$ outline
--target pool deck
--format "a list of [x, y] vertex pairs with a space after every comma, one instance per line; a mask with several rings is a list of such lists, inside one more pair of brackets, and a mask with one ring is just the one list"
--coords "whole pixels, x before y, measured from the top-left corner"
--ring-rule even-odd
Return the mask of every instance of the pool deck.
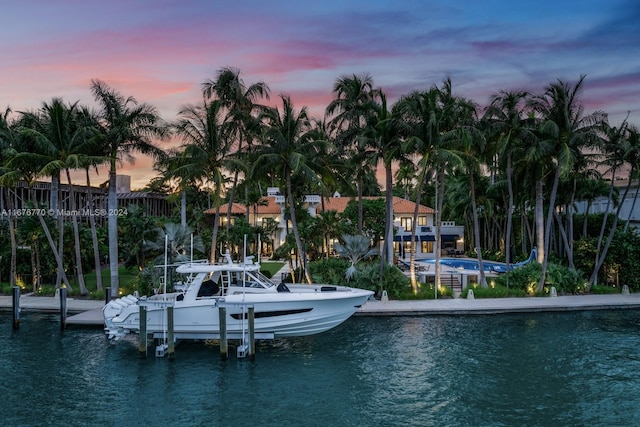
[[[441, 315], [485, 315], [507, 313], [548, 312], [611, 309], [640, 309], [640, 292], [631, 294], [584, 295], [549, 297], [476, 299], [452, 299], [401, 301], [391, 300], [386, 302], [380, 301], [369, 301], [356, 311], [355, 316], [418, 316]], [[102, 309], [104, 301], [67, 298], [67, 325], [86, 325], [103, 326]], [[28, 294], [20, 296], [20, 312], [33, 312], [60, 313], [60, 298], [35, 296]], [[12, 312], [12, 296], [0, 296], [0, 312]]]

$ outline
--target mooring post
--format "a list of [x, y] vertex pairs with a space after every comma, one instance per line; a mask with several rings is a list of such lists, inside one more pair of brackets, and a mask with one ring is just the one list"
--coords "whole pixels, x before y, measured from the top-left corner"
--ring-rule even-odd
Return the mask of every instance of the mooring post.
[[219, 307], [219, 323], [220, 345], [220, 356], [223, 361], [228, 360], [228, 345], [227, 341], [226, 318], [226, 307]]
[[63, 285], [60, 289], [60, 310], [61, 330], [67, 329], [66, 328], [67, 306], [67, 290], [66, 286]]
[[248, 308], [249, 335], [249, 352], [248, 356], [249, 360], [255, 360], [255, 329], [254, 325], [255, 315], [255, 308], [252, 306]]
[[174, 356], [175, 347], [174, 338], [174, 307], [170, 305], [167, 309], [167, 316], [168, 332], [167, 336], [168, 340], [168, 358], [173, 360]]
[[111, 289], [110, 287], [106, 287], [105, 290], [105, 305], [109, 303], [111, 299]]
[[139, 353], [141, 357], [146, 358], [147, 354], [147, 313], [146, 307], [141, 305], [139, 308]]
[[18, 329], [20, 321], [20, 287], [14, 286], [12, 289], [12, 294], [13, 316], [13, 329]]

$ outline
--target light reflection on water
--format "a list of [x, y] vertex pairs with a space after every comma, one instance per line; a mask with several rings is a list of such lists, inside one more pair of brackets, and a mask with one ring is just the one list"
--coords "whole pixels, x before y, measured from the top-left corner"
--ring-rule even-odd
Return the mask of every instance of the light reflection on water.
[[218, 347], [200, 342], [178, 344], [175, 361], [154, 358], [152, 347], [146, 360], [138, 357], [135, 338], [111, 345], [97, 329], [70, 329], [61, 333], [55, 316], [23, 314], [19, 331], [12, 331], [10, 316], [0, 315], [0, 411], [5, 425], [158, 425], [353, 426], [490, 426], [539, 425], [543, 426], [636, 425], [640, 413], [640, 313], [634, 310], [504, 315], [376, 318], [355, 317], [336, 329], [316, 336], [260, 342], [255, 362], [236, 360], [233, 347], [228, 362], [219, 361]]

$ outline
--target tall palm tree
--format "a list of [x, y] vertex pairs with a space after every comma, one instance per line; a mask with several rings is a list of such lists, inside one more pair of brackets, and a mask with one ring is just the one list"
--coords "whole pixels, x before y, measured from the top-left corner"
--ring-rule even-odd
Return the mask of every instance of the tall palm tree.
[[[440, 270], [439, 266], [440, 252], [439, 246], [440, 236], [440, 222], [444, 190], [444, 177], [446, 167], [460, 163], [460, 158], [455, 153], [445, 137], [457, 128], [459, 119], [468, 107], [460, 102], [459, 98], [453, 95], [451, 80], [446, 78], [441, 86], [433, 85], [428, 91], [417, 91], [403, 97], [396, 105], [397, 113], [399, 118], [398, 123], [403, 128], [399, 131], [405, 136], [407, 146], [404, 150], [417, 156], [419, 170], [416, 191], [416, 207], [414, 211], [413, 224], [417, 223], [418, 211], [424, 186], [430, 177], [435, 181], [435, 193], [436, 197], [434, 225], [436, 233], [436, 240], [434, 247], [436, 262], [435, 281], [437, 289], [440, 284]], [[412, 232], [410, 258], [410, 278], [414, 292], [418, 291], [415, 266], [415, 226]]]
[[[234, 132], [229, 132], [227, 136], [235, 146], [229, 146], [229, 152], [235, 152], [237, 158], [248, 150], [253, 140], [260, 131], [260, 123], [256, 117], [267, 108], [258, 102], [262, 99], [269, 100], [269, 87], [263, 82], [255, 83], [247, 86], [240, 76], [240, 70], [232, 67], [223, 67], [218, 72], [215, 80], [207, 79], [202, 85], [203, 95], [206, 101], [215, 97], [226, 110], [229, 122]], [[228, 200], [227, 218], [230, 218], [232, 205], [235, 199], [235, 194], [242, 168], [242, 162], [230, 163], [227, 166], [234, 175]], [[230, 225], [231, 221], [227, 221], [227, 233]]]
[[[4, 176], [10, 172], [5, 166], [8, 160], [9, 150], [15, 146], [16, 134], [11, 118], [12, 111], [8, 106], [0, 116], [0, 191], [3, 191], [0, 195], [8, 204], [8, 209], [13, 206], [9, 204], [11, 200], [9, 189], [5, 184], [8, 180]], [[14, 287], [16, 283], [17, 253], [16, 224], [15, 216], [8, 216], [8, 223], [11, 247], [10, 264], [10, 286]]]
[[111, 296], [117, 296], [119, 287], [118, 272], [117, 210], [116, 176], [118, 163], [124, 160], [134, 161], [132, 153], [136, 152], [158, 158], [162, 157], [162, 151], [152, 143], [152, 138], [164, 138], [167, 134], [167, 129], [162, 123], [156, 108], [146, 103], [138, 104], [135, 98], [131, 97], [126, 98], [103, 82], [99, 80], [91, 80], [91, 91], [100, 107], [99, 120], [99, 138], [106, 149], [109, 160], [108, 227], [109, 241], [109, 253], [111, 288]]
[[[64, 273], [63, 258], [63, 247], [64, 237], [63, 216], [59, 214], [59, 189], [61, 172], [66, 171], [69, 178], [70, 189], [72, 189], [68, 170], [77, 168], [79, 164], [79, 157], [83, 151], [83, 146], [86, 142], [86, 131], [77, 118], [78, 110], [78, 102], [66, 104], [59, 98], [53, 98], [50, 103], [44, 103], [40, 110], [33, 112], [24, 112], [21, 131], [23, 136], [33, 141], [34, 150], [17, 153], [13, 161], [23, 161], [34, 162], [41, 166], [37, 176], [47, 176], [51, 178], [51, 194], [50, 205], [58, 224], [58, 245], [50, 247], [56, 257], [58, 274], [57, 287], [63, 279], [67, 287], [71, 287]], [[75, 244], [76, 270], [80, 291], [83, 295], [88, 293], [84, 281], [80, 252], [79, 233], [77, 223], [77, 216], [73, 215]], [[46, 222], [42, 221], [43, 228], [48, 228]], [[72, 193], [70, 200], [75, 201]]]
[[[611, 190], [609, 196], [608, 203], [611, 203], [613, 199], [613, 188], [615, 181], [616, 170], [626, 163], [630, 167], [627, 184], [621, 197], [620, 200], [626, 200], [632, 183], [632, 178], [637, 175], [638, 165], [640, 162], [640, 145], [637, 134], [637, 129], [631, 125], [625, 120], [619, 128], [612, 127], [607, 124], [603, 124], [602, 129], [606, 142], [603, 147], [607, 155], [608, 162], [611, 166]], [[606, 221], [609, 211], [608, 206], [605, 212], [596, 250], [596, 256], [593, 270], [589, 280], [590, 285], [597, 284], [598, 274], [601, 269], [614, 236], [623, 205], [624, 204], [619, 202], [606, 240], [603, 246], [603, 239]]]
[[339, 154], [351, 160], [351, 165], [355, 175], [358, 198], [358, 233], [362, 235], [363, 223], [363, 207], [362, 202], [364, 194], [364, 180], [376, 169], [378, 157], [378, 151], [367, 143], [367, 139], [360, 138], [366, 129], [375, 123], [369, 119], [376, 114], [376, 98], [379, 91], [375, 89], [373, 79], [368, 73], [360, 76], [354, 74], [341, 76], [334, 84], [333, 90], [335, 97], [328, 105], [325, 112], [326, 117], [331, 117], [329, 124], [334, 129]]
[[[547, 86], [543, 94], [533, 97], [530, 102], [532, 107], [538, 115], [538, 125], [537, 129], [541, 146], [544, 147], [543, 156], [540, 160], [549, 168], [547, 172], [553, 175], [553, 184], [550, 192], [546, 224], [543, 224], [542, 212], [537, 213], [540, 217], [537, 226], [544, 228], [544, 247], [537, 250], [544, 253], [541, 278], [538, 284], [538, 291], [542, 291], [546, 276], [551, 227], [554, 215], [557, 192], [560, 178], [568, 176], [573, 170], [582, 148], [592, 143], [594, 138], [595, 126], [600, 125], [606, 117], [600, 112], [584, 115], [584, 109], [579, 100], [585, 77], [583, 74], [575, 85], [571, 85], [560, 80]], [[538, 185], [541, 185], [541, 178]]]
[[514, 160], [522, 151], [523, 142], [531, 139], [526, 123], [526, 103], [529, 93], [525, 91], [501, 91], [491, 97], [489, 106], [485, 112], [484, 119], [488, 121], [494, 130], [494, 137], [499, 145], [499, 161], [504, 169], [506, 177], [508, 193], [508, 198], [506, 207], [507, 219], [505, 234], [505, 259], [508, 272], [511, 259], [511, 234], [515, 199], [513, 178]]
[[477, 176], [481, 173], [481, 166], [483, 161], [486, 161], [487, 157], [491, 157], [491, 153], [486, 153], [487, 145], [485, 136], [476, 123], [469, 123], [465, 125], [463, 121], [461, 128], [451, 135], [455, 140], [456, 150], [459, 152], [462, 159], [462, 169], [467, 176], [469, 181], [469, 188], [474, 228], [474, 241], [478, 262], [479, 276], [479, 280], [481, 287], [488, 287], [486, 280], [483, 262], [482, 251], [482, 242], [480, 236], [480, 225], [478, 213], [476, 187]]
[[382, 264], [386, 262], [392, 265], [393, 259], [393, 224], [394, 220], [393, 209], [393, 178], [392, 165], [397, 162], [403, 164], [410, 163], [405, 155], [395, 113], [390, 112], [387, 108], [386, 96], [381, 89], [375, 89], [374, 94], [374, 102], [372, 106], [373, 114], [368, 117], [368, 125], [364, 131], [361, 138], [367, 141], [366, 145], [374, 147], [384, 167], [385, 173], [385, 233], [383, 249], [381, 256], [381, 274], [382, 272]]
[[180, 118], [173, 126], [176, 135], [182, 139], [183, 143], [179, 150], [168, 157], [164, 163], [164, 177], [178, 179], [185, 185], [196, 185], [200, 187], [212, 187], [216, 208], [211, 245], [210, 259], [214, 262], [216, 253], [216, 245], [220, 215], [219, 208], [223, 190], [227, 180], [224, 173], [229, 163], [228, 158], [232, 140], [228, 134], [233, 131], [229, 118], [225, 114], [223, 101], [219, 100], [214, 100], [201, 106], [188, 105], [182, 108], [179, 113]]
[[[289, 215], [299, 257], [304, 260], [304, 247], [301, 240], [296, 217], [296, 203], [293, 191], [293, 178], [301, 179], [303, 183], [317, 181], [318, 177], [327, 172], [326, 165], [323, 160], [327, 152], [326, 141], [312, 139], [311, 125], [305, 106], [298, 112], [294, 107], [288, 95], [281, 95], [282, 105], [282, 112], [276, 106], [265, 113], [264, 118], [267, 125], [264, 132], [260, 146], [256, 147], [255, 159], [249, 177], [271, 174], [281, 179], [286, 185], [287, 202], [289, 209]], [[305, 265], [301, 266], [307, 282], [312, 283]]]

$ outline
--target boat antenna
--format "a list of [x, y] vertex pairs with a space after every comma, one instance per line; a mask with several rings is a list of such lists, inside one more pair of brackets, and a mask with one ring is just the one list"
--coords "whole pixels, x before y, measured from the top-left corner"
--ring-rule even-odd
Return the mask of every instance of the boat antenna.
[[242, 287], [243, 291], [242, 296], [242, 340], [243, 348], [247, 349], [246, 348], [245, 320], [246, 312], [245, 296], [246, 294], [246, 268], [247, 238], [246, 234], [244, 235], [243, 256], [244, 260], [243, 265], [243, 270]]
[[193, 233], [191, 233], [190, 240], [190, 259], [192, 265], [193, 263]]
[[[163, 297], [163, 301], [166, 302], [167, 295], [166, 290], [167, 283], [168, 257], [168, 236], [169, 235], [165, 234], [165, 252], [164, 257], [165, 255], [164, 264], [164, 282]], [[163, 304], [165, 313], [162, 317], [163, 340], [165, 345], [167, 343], [167, 339], [166, 334], [167, 331], [165, 325], [165, 321], [167, 308], [167, 304]]]
[[261, 237], [259, 233], [258, 235], [257, 253], [257, 261], [259, 265], [260, 263], [261, 243]]

